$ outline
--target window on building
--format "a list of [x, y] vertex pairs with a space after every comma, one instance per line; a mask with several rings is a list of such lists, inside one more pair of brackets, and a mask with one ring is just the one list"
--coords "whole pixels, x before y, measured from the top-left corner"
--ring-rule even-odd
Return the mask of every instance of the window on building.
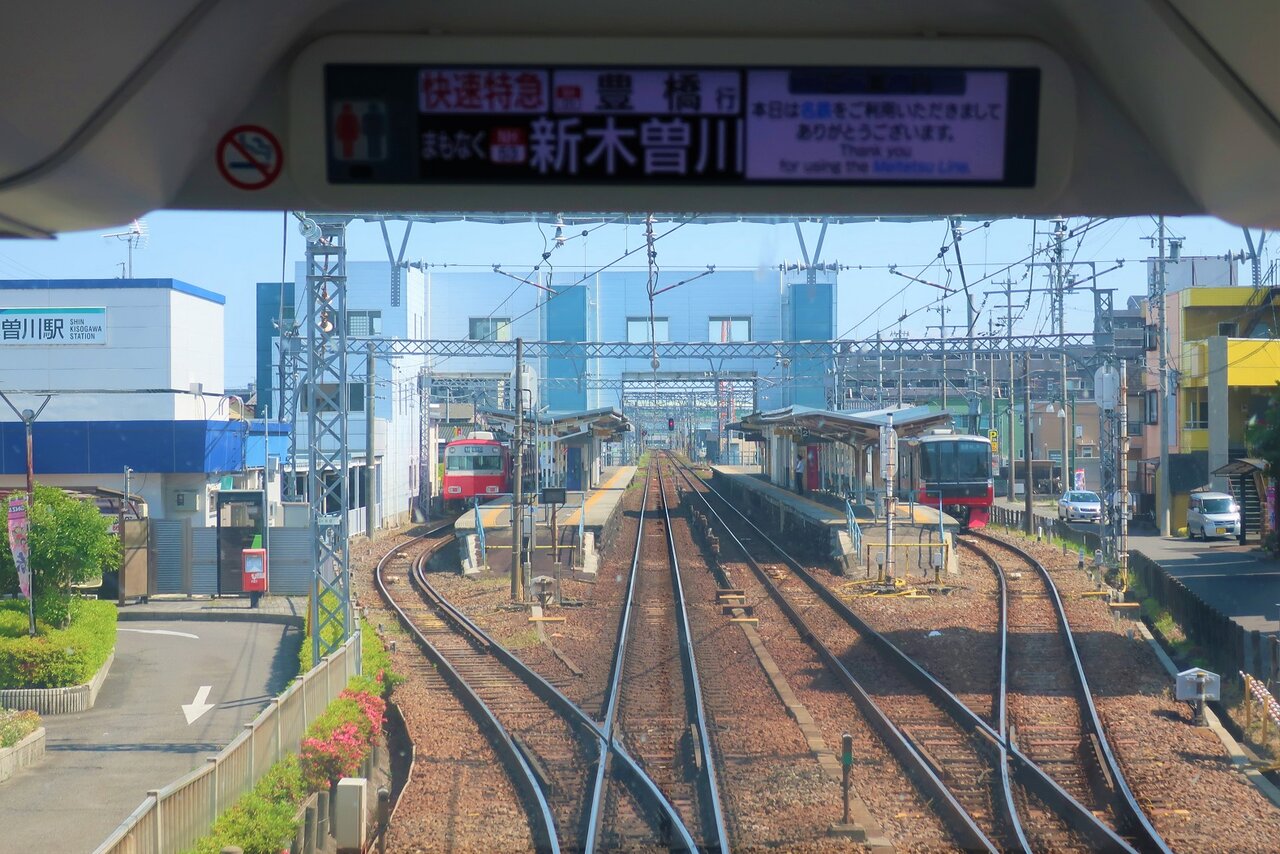
[[352, 311], [348, 310], [347, 315], [347, 334], [354, 336], [373, 336], [380, 335], [382, 330], [381, 323], [381, 311]]
[[1094, 458], [1094, 445], [1080, 445], [1079, 451], [1081, 458]]
[[[650, 319], [646, 317], [628, 317], [627, 322], [627, 342], [632, 343], [646, 343], [650, 341]], [[669, 319], [665, 317], [654, 317], [653, 322], [653, 341], [662, 342], [670, 341], [669, 330]]]
[[[348, 383], [347, 412], [365, 412], [365, 383]], [[318, 383], [317, 388], [317, 395], [324, 395], [319, 400], [318, 412], [334, 412], [336, 408], [332, 399], [336, 395], [337, 383]], [[300, 390], [298, 405], [301, 412], [309, 411], [311, 394], [305, 384]]]
[[1186, 415], [1184, 425], [1188, 429], [1208, 429], [1209, 407], [1207, 389], [1193, 388], [1184, 389], [1183, 397]]
[[710, 317], [708, 327], [708, 340], [715, 342], [735, 342], [751, 340], [750, 333], [750, 317]]
[[1239, 337], [1238, 323], [1234, 322], [1220, 322], [1218, 325], [1218, 335], [1226, 337]]
[[469, 339], [477, 341], [506, 341], [511, 340], [511, 318], [487, 317], [489, 318], [471, 318], [469, 328]]
[[1148, 425], [1157, 425], [1159, 422], [1159, 391], [1156, 389], [1150, 389], [1145, 391], [1144, 396], [1144, 409], [1145, 423]]

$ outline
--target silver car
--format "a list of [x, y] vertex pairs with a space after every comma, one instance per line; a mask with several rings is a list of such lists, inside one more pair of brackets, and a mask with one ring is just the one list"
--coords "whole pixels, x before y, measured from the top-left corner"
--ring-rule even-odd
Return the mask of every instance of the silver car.
[[1187, 515], [1188, 538], [1193, 539], [1199, 536], [1205, 539], [1216, 536], [1236, 536], [1240, 529], [1240, 515], [1239, 508], [1232, 496], [1225, 493], [1207, 492], [1192, 494], [1189, 499]]
[[1096, 493], [1088, 491], [1068, 491], [1058, 500], [1058, 516], [1059, 520], [1098, 522], [1101, 516], [1101, 499]]

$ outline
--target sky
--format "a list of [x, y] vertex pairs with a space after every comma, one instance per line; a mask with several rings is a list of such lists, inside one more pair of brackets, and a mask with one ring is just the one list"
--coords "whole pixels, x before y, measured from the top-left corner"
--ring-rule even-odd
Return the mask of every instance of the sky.
[[[138, 278], [174, 278], [226, 295], [226, 386], [247, 386], [254, 372], [255, 283], [291, 278], [294, 264], [304, 260], [305, 246], [292, 216], [276, 213], [160, 211], [145, 217], [147, 243], [133, 252], [133, 275]], [[909, 223], [861, 223], [829, 226], [820, 261], [840, 263], [837, 324], [840, 337], [865, 338], [881, 334], [936, 335], [937, 313], [928, 309], [944, 300], [948, 325], [964, 321], [964, 298], [904, 277], [959, 289], [961, 276], [947, 223], [942, 219]], [[664, 269], [769, 269], [803, 260], [794, 225], [690, 224], [678, 227], [658, 224], [657, 262]], [[1048, 245], [1051, 226], [1045, 219], [966, 220], [959, 247], [979, 316], [975, 327], [986, 332], [989, 316], [1003, 317], [1003, 297], [988, 293], [1008, 276], [1018, 288], [1044, 285], [1044, 271], [1026, 268], [1026, 257]], [[404, 259], [452, 267], [490, 270], [495, 263], [510, 273], [528, 273], [541, 261], [554, 229], [529, 223], [501, 225], [445, 223], [415, 224]], [[118, 227], [64, 234], [51, 241], [0, 240], [0, 278], [115, 278], [123, 275], [127, 252], [126, 242], [106, 234], [128, 230], [126, 222]], [[1155, 254], [1150, 240], [1157, 228], [1154, 217], [1110, 220], [1068, 219], [1077, 236], [1067, 242], [1066, 258], [1097, 262], [1100, 271], [1124, 259], [1125, 266], [1100, 278], [1098, 285], [1117, 288], [1116, 308], [1147, 289], [1145, 259]], [[622, 255], [643, 245], [644, 225], [613, 224], [565, 228], [566, 243], [549, 258], [557, 271], [591, 271], [601, 267], [644, 268], [644, 250]], [[1183, 238], [1182, 254], [1218, 256], [1246, 249], [1241, 228], [1209, 217], [1167, 218], [1170, 235]], [[378, 224], [356, 222], [348, 230], [348, 260], [388, 260]], [[1066, 329], [1070, 332], [1092, 330], [1092, 297], [1086, 291], [1067, 298]], [[1047, 296], [1035, 294], [1014, 326], [1017, 333], [1046, 329]], [[802, 224], [810, 253], [815, 247], [819, 225]], [[1264, 268], [1280, 254], [1274, 238], [1266, 244]], [[714, 273], [686, 287], [717, 288]], [[398, 250], [403, 224], [390, 224], [393, 246]], [[1250, 268], [1240, 265], [1240, 279], [1247, 282]], [[1029, 298], [1015, 296], [1015, 312]]]

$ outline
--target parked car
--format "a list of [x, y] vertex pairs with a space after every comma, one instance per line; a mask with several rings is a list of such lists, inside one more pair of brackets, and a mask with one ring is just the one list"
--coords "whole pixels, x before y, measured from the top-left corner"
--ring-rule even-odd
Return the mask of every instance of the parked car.
[[1099, 496], [1095, 492], [1074, 490], [1064, 493], [1058, 502], [1058, 519], [1069, 521], [1083, 521], [1096, 522], [1100, 521], [1102, 504]]
[[1193, 540], [1198, 535], [1206, 539], [1215, 536], [1234, 536], [1238, 534], [1241, 524], [1239, 507], [1231, 495], [1218, 492], [1193, 493], [1189, 499], [1187, 514], [1188, 537]]

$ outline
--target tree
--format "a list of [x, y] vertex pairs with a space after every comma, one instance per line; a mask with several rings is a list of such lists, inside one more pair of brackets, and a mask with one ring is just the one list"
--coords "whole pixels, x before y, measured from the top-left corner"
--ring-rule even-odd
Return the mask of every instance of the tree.
[[[109, 533], [107, 521], [92, 502], [75, 499], [59, 488], [36, 484], [34, 506], [29, 514], [29, 544], [37, 617], [51, 625], [64, 626], [69, 622], [69, 605], [72, 585], [89, 581], [118, 566], [121, 552], [118, 539]], [[18, 593], [18, 586], [15, 566], [9, 547], [6, 523], [0, 530], [0, 592]]]
[[1262, 414], [1250, 418], [1246, 427], [1245, 436], [1250, 455], [1265, 460], [1268, 464], [1268, 471], [1273, 474], [1280, 472], [1280, 382], [1278, 382], [1269, 399], [1266, 409]]

